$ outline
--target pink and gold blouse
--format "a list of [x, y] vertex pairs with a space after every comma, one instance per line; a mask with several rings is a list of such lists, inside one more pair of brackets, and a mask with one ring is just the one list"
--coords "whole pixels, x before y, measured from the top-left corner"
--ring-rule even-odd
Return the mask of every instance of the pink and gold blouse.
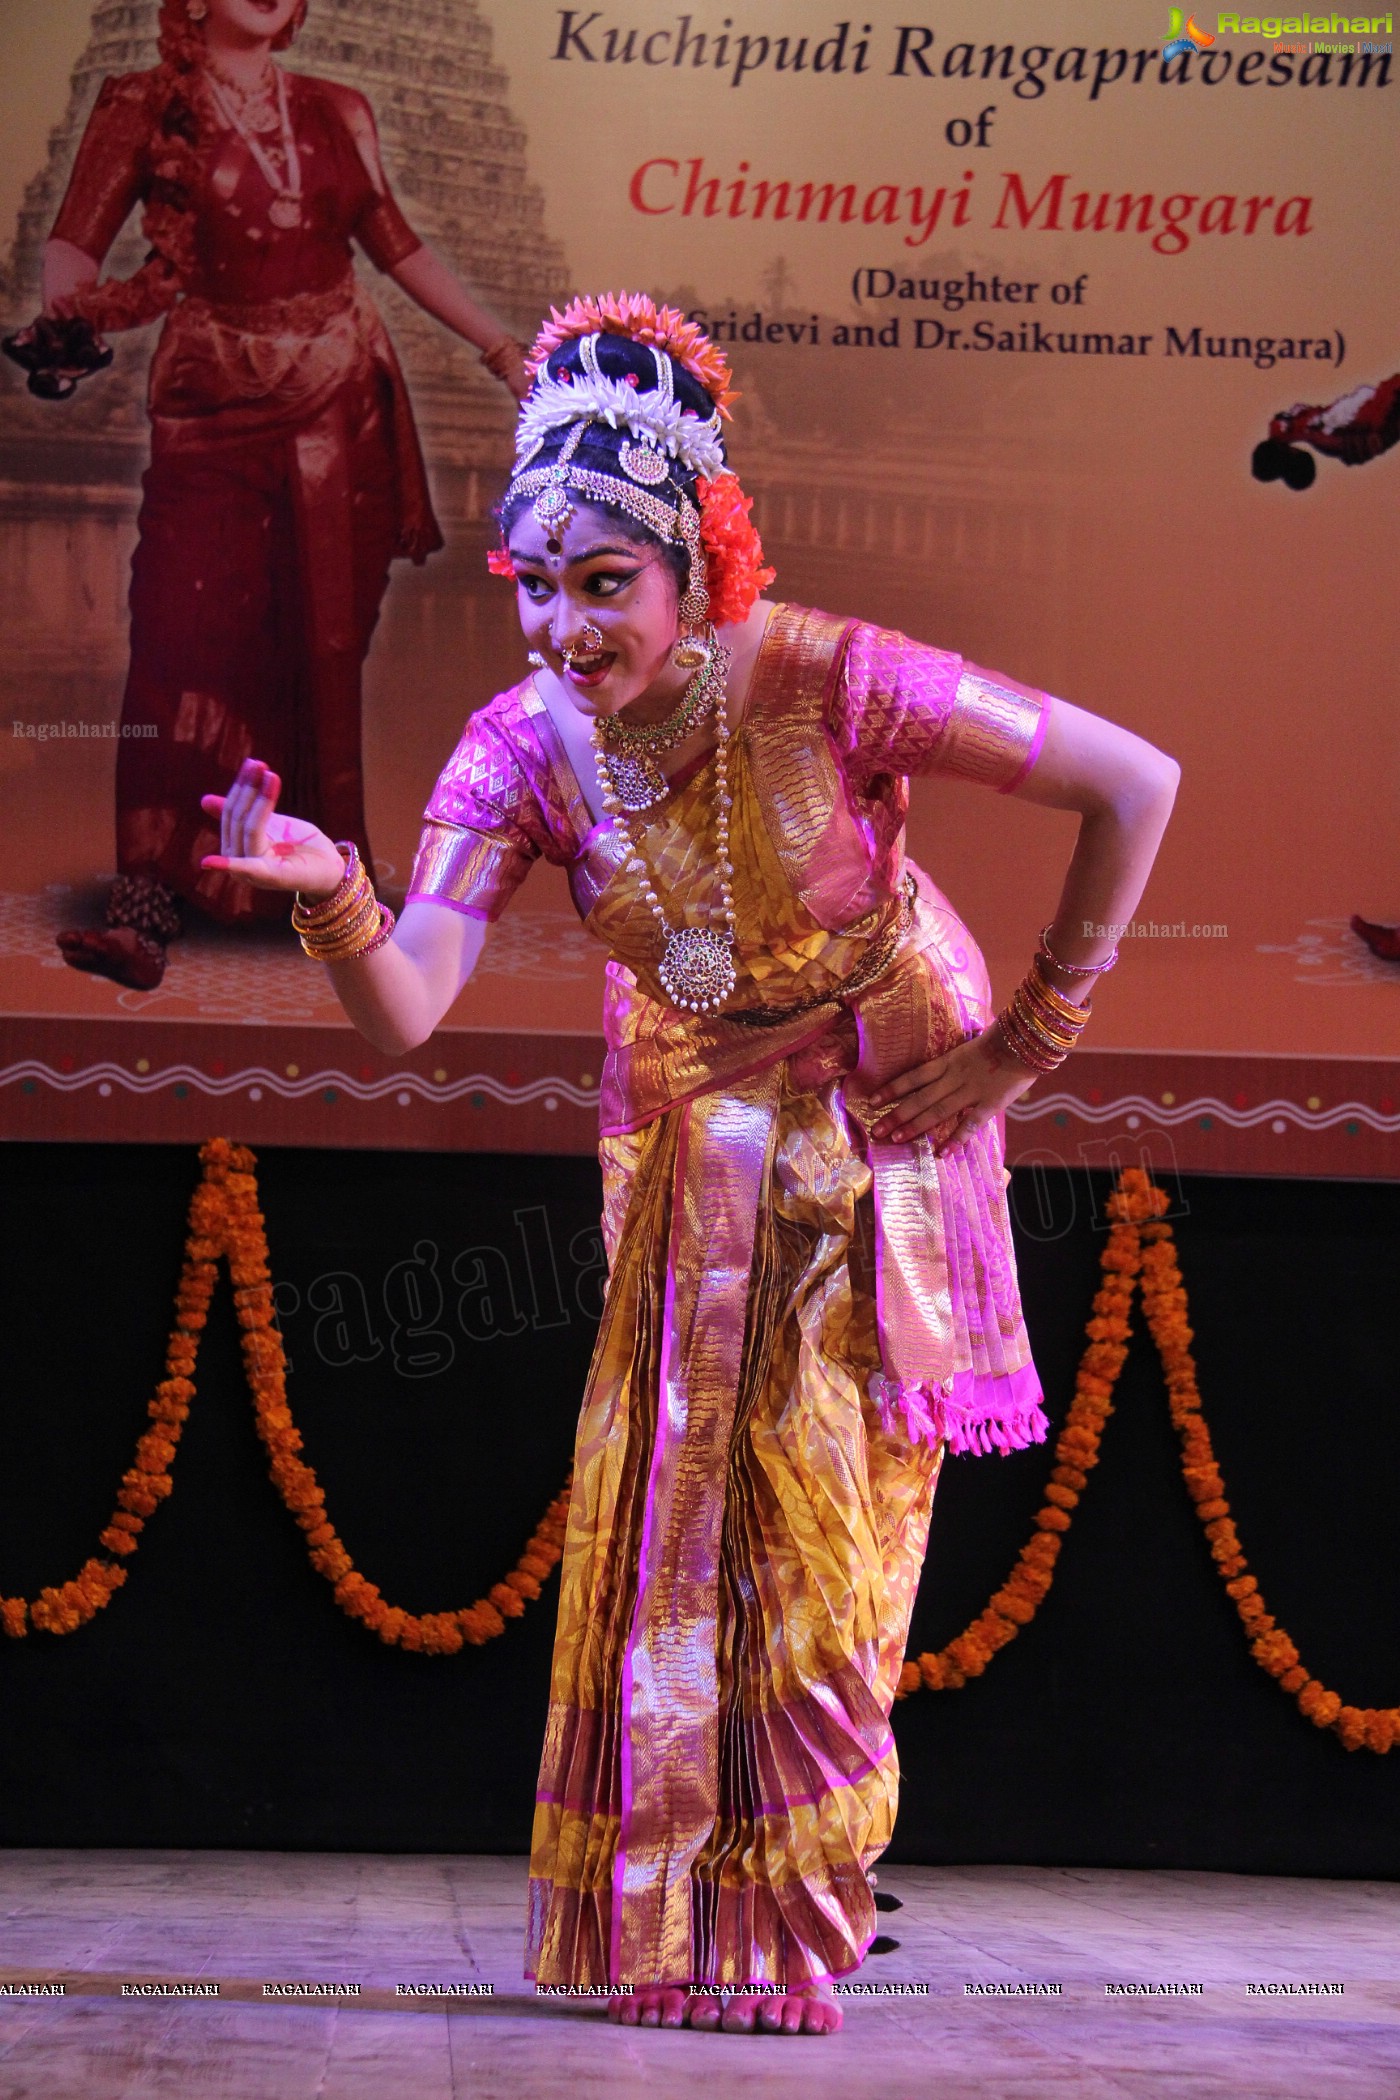
[[[1048, 696], [887, 629], [783, 604], [770, 617], [730, 756], [737, 987], [721, 1013], [697, 1016], [672, 1007], [655, 976], [663, 943], [628, 862], [630, 847], [615, 819], [595, 823], [547, 710], [528, 680], [473, 715], [431, 798], [408, 892], [495, 921], [539, 856], [565, 867], [579, 916], [609, 947], [600, 1128], [605, 1139], [786, 1059], [817, 1083], [840, 1077], [846, 1109], [864, 1129], [875, 1177], [882, 1345], [890, 1403], [902, 1405], [912, 1434], [947, 1435], [954, 1448], [1011, 1447], [1044, 1432], [1015, 1283], [999, 1130], [991, 1124], [940, 1160], [926, 1138], [895, 1147], [873, 1141], [867, 1097], [885, 1080], [979, 1032], [991, 1020], [987, 974], [976, 945], [932, 880], [905, 856], [909, 776], [936, 774], [1010, 791], [1033, 767], [1048, 723]], [[695, 921], [715, 897], [712, 756], [678, 775], [666, 800], [633, 822], [672, 925]]]

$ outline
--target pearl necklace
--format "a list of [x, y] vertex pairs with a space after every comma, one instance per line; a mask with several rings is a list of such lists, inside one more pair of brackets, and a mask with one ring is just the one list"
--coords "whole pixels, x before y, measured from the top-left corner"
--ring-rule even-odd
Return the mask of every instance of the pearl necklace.
[[231, 129], [240, 137], [274, 195], [267, 215], [274, 225], [286, 231], [302, 224], [302, 173], [299, 152], [290, 119], [285, 77], [281, 69], [269, 63], [276, 105], [285, 175], [279, 172], [244, 114], [267, 89], [251, 90], [241, 112], [230, 96], [231, 83], [222, 80], [207, 66], [204, 74], [214, 103]]
[[642, 895], [663, 935], [665, 946], [657, 974], [665, 992], [677, 1007], [697, 1013], [716, 1011], [732, 993], [738, 978], [733, 957], [736, 921], [732, 884], [734, 871], [730, 853], [729, 728], [724, 698], [730, 654], [722, 648], [717, 649], [718, 671], [709, 688], [715, 716], [715, 847], [719, 897], [709, 908], [711, 925], [673, 927], [663, 906], [625, 805], [613, 780], [614, 757], [604, 746], [600, 717], [593, 724], [592, 741], [607, 812], [617, 818], [628, 844], [627, 870], [639, 878]]

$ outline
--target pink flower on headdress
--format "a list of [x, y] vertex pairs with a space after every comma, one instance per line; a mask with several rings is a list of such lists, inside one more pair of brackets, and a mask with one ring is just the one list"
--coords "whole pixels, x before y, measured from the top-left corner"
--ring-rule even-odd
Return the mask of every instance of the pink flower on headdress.
[[512, 581], [517, 581], [517, 574], [508, 547], [503, 543], [489, 550], [486, 560], [489, 572]]
[[646, 294], [609, 294], [573, 299], [562, 313], [551, 307], [551, 318], [540, 331], [526, 361], [527, 374], [533, 380], [562, 343], [595, 333], [611, 333], [664, 350], [700, 383], [723, 416], [728, 416], [730, 405], [740, 397], [731, 387], [731, 374], [724, 355], [702, 330], [673, 307], [658, 308]]
[[709, 481], [699, 477], [696, 486], [701, 512], [701, 539], [706, 555], [706, 582], [711, 601], [710, 616], [717, 626], [736, 625], [745, 618], [762, 590], [775, 580], [776, 570], [764, 563], [762, 544], [750, 516], [753, 501], [745, 496], [736, 476], [727, 470]]

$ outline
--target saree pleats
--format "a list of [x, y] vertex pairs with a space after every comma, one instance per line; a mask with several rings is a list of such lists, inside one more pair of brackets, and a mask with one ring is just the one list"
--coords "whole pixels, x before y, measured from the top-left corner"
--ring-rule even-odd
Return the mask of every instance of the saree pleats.
[[582, 1416], [533, 1853], [528, 1966], [543, 1982], [797, 1981], [853, 1968], [875, 1931], [867, 1869], [890, 1839], [899, 1774], [889, 1719], [942, 1451], [886, 1428], [868, 1386], [880, 1363], [870, 1272], [870, 1168], [845, 1119], [838, 1084], [800, 1092], [781, 1063], [736, 1086], [689, 1103], [603, 1149], [610, 1198], [631, 1189], [624, 1219], [608, 1214], [614, 1273]]

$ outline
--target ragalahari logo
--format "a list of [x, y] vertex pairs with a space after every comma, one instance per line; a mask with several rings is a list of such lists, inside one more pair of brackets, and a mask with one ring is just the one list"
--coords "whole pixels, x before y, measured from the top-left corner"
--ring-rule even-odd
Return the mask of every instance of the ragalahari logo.
[[1216, 41], [1215, 36], [1201, 29], [1193, 16], [1185, 20], [1181, 8], [1172, 7], [1169, 12], [1169, 28], [1163, 51], [1164, 59], [1207, 49]]

